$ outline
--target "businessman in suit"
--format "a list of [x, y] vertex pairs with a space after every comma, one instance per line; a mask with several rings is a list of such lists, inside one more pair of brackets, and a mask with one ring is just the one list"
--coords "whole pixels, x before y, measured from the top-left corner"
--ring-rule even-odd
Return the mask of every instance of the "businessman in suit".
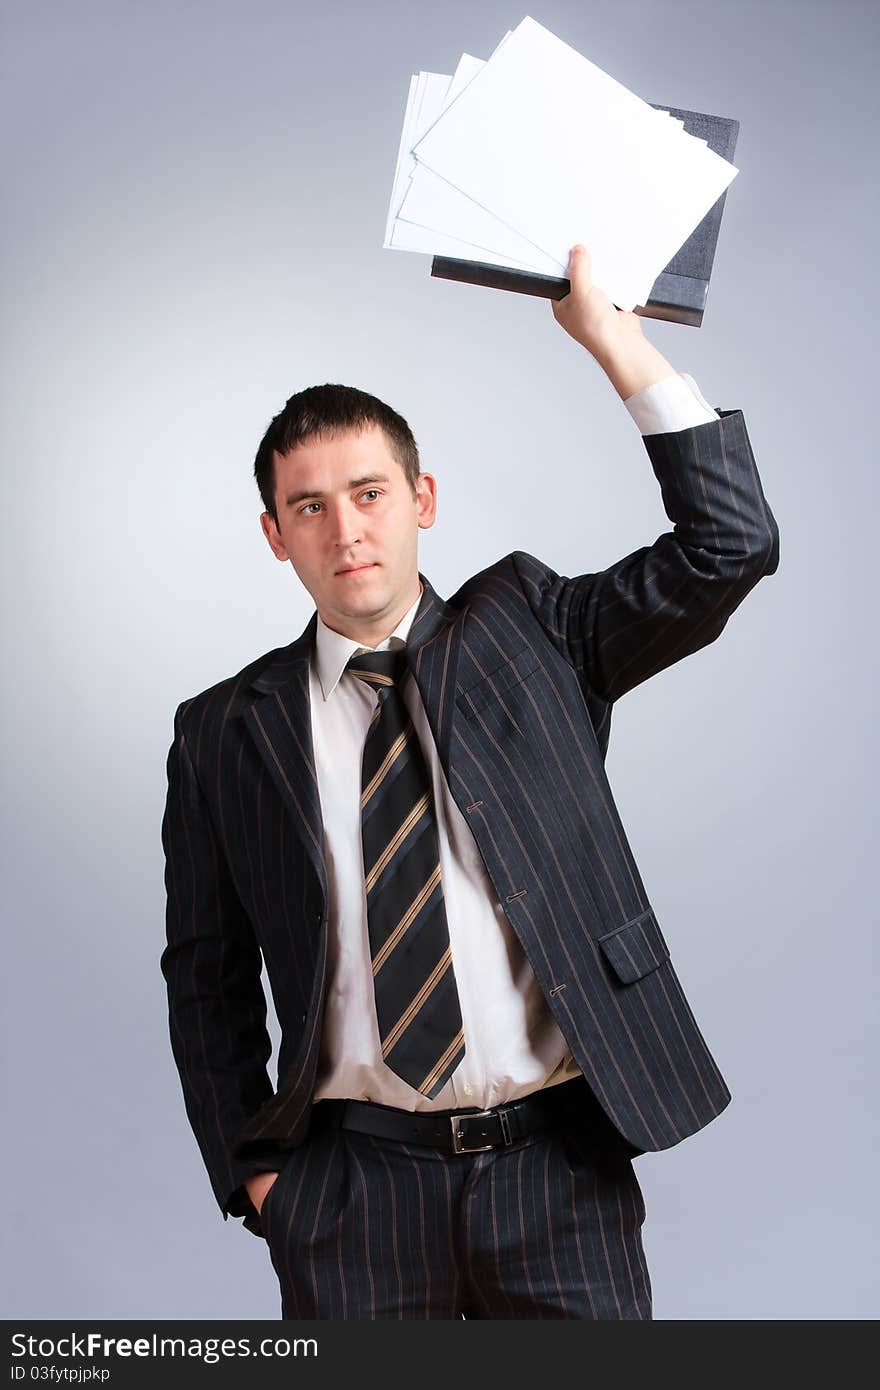
[[[168, 764], [168, 796], [162, 832], [166, 856], [167, 940], [160, 963], [168, 991], [171, 1040], [186, 1107], [221, 1210], [267, 1240], [286, 1318], [652, 1318], [651, 1287], [640, 1234], [646, 1211], [631, 1159], [676, 1144], [718, 1116], [731, 1095], [687, 1003], [603, 771], [613, 703], [650, 676], [713, 641], [747, 593], [778, 565], [778, 528], [763, 493], [741, 411], [715, 411], [645, 338], [638, 316], [618, 311], [591, 280], [589, 252], [573, 249], [570, 293], [552, 307], [555, 319], [599, 363], [639, 426], [673, 529], [604, 570], [568, 579], [520, 550], [473, 576], [446, 602], [417, 568], [417, 533], [435, 521], [436, 479], [421, 471], [409, 426], [391, 407], [353, 388], [327, 385], [298, 392], [269, 426], [255, 458], [264, 533], [277, 559], [291, 563], [317, 606], [301, 636], [178, 706]], [[264, 961], [281, 1030], [276, 1088], [269, 1082]]]

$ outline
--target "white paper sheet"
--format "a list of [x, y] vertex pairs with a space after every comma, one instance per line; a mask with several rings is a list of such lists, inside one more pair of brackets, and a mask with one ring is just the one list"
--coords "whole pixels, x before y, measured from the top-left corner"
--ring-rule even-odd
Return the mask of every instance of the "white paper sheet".
[[554, 275], [563, 275], [571, 245], [580, 240], [592, 251], [594, 280], [623, 309], [644, 303], [657, 276], [737, 174], [737, 169], [683, 130], [681, 121], [653, 108], [528, 16], [497, 45], [487, 63], [463, 54], [453, 79], [429, 74], [412, 80], [386, 233], [386, 246], [479, 259]]
[[[446, 75], [423, 72], [411, 79], [384, 241], [385, 248], [482, 261], [524, 270], [538, 269], [538, 265], [515, 258], [521, 239], [501, 225], [502, 247], [500, 251], [476, 241], [463, 239], [460, 224], [448, 233], [436, 227], [413, 225], [401, 215], [401, 204], [405, 202], [416, 165], [410, 147], [420, 135], [433, 124], [445, 107], [453, 79]], [[471, 206], [468, 200], [453, 190], [453, 196]], [[470, 63], [481, 65], [481, 60], [471, 58]], [[428, 174], [429, 179], [437, 179], [436, 175]], [[457, 91], [463, 89], [460, 81]], [[483, 214], [490, 221], [496, 221]]]
[[632, 308], [735, 175], [734, 167], [679, 130], [671, 117], [657, 111], [527, 16], [414, 148], [416, 158], [557, 261], [565, 263], [571, 244], [582, 240], [592, 253], [594, 279], [622, 308]]
[[[565, 268], [443, 179], [413, 159], [407, 190], [397, 209], [398, 222], [390, 243], [398, 248], [429, 250], [434, 254], [456, 255], [555, 276], [564, 275]], [[484, 65], [482, 60], [463, 54], [445, 96], [435, 113], [427, 109], [427, 101], [422, 104], [419, 122], [419, 135], [447, 109]], [[437, 233], [436, 237], [416, 236], [407, 224], [413, 224], [424, 232]], [[452, 242], [472, 249], [455, 251], [447, 249]], [[434, 99], [439, 101], [439, 86], [434, 91]]]

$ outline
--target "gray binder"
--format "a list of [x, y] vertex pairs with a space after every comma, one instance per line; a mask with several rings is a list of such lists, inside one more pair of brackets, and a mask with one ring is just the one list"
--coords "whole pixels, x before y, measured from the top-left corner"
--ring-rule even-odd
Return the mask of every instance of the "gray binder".
[[[646, 305], [633, 311], [639, 315], [699, 327], [702, 321], [726, 195], [725, 191], [656, 279]], [[512, 269], [472, 260], [433, 256], [431, 276], [558, 300], [570, 291], [569, 279]], [[705, 140], [712, 150], [732, 162], [739, 131], [739, 121], [728, 118], [652, 104], [659, 110], [666, 110], [682, 121], [687, 132]]]

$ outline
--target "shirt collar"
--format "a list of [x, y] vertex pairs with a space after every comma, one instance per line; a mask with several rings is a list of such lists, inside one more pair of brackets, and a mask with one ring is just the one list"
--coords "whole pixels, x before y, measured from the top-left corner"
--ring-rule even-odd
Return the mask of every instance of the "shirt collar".
[[418, 596], [392, 633], [375, 648], [366, 647], [328, 627], [317, 613], [314, 661], [325, 702], [335, 688], [348, 662], [353, 655], [371, 650], [384, 650], [404, 646], [423, 592], [421, 584]]

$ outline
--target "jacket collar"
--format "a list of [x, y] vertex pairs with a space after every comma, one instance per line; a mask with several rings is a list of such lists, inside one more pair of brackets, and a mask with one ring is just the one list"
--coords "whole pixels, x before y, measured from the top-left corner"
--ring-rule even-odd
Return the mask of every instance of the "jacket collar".
[[421, 597], [421, 591], [392, 633], [374, 648], [370, 648], [328, 627], [318, 614], [315, 642], [315, 669], [324, 701], [329, 699], [346, 668], [348, 661], [356, 654], [372, 650], [376, 651], [404, 647]]
[[[392, 636], [398, 634], [405, 635], [409, 665], [415, 675], [418, 664], [420, 650], [453, 621], [456, 611], [436, 593], [426, 576], [418, 572], [423, 591], [405, 634], [400, 631], [406, 627], [409, 615], [405, 616]], [[316, 647], [319, 617], [315, 610], [300, 636], [292, 643], [274, 653], [269, 662], [249, 684], [260, 694], [270, 694], [300, 677]], [[352, 643], [352, 650], [346, 654], [345, 661], [357, 648], [357, 644]], [[324, 688], [325, 698], [329, 693], [329, 689]], [[344, 660], [336, 679], [344, 667]]]

